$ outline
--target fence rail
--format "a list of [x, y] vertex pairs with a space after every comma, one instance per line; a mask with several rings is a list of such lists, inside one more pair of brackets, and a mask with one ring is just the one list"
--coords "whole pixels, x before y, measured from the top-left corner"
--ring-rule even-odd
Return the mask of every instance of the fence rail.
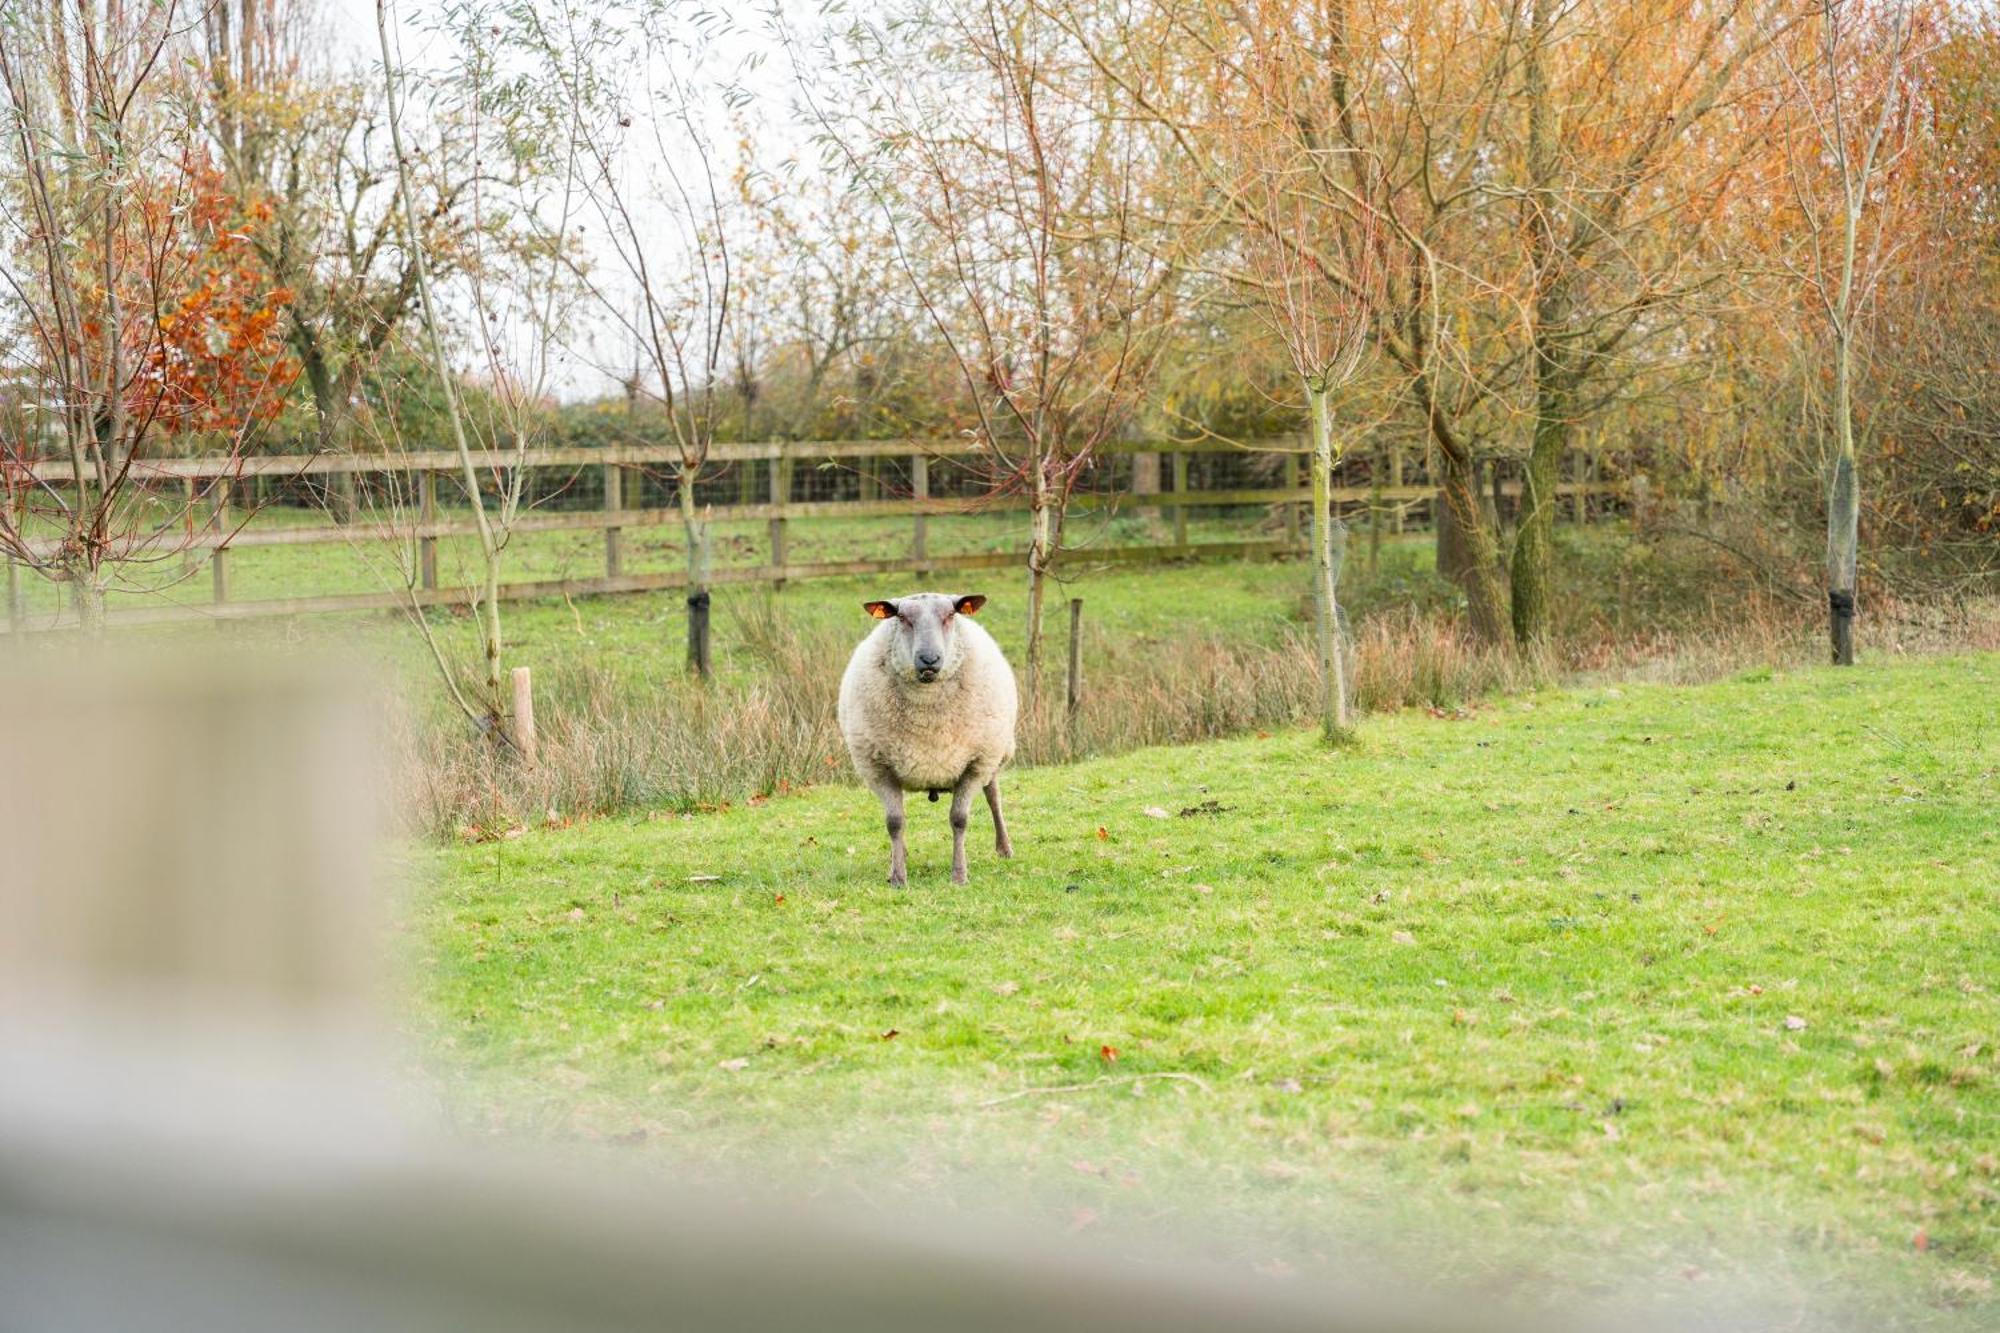
[[[472, 591], [439, 581], [436, 542], [478, 533], [471, 518], [439, 517], [436, 476], [459, 474], [464, 464], [454, 451], [432, 451], [391, 456], [275, 455], [146, 460], [132, 469], [143, 484], [207, 482], [215, 513], [200, 530], [161, 532], [133, 540], [149, 550], [208, 554], [212, 600], [113, 607], [106, 620], [119, 624], [220, 620], [467, 603]], [[1029, 509], [1025, 495], [942, 496], [930, 494], [931, 462], [977, 458], [984, 447], [968, 440], [887, 440], [717, 444], [708, 455], [709, 465], [769, 463], [768, 500], [752, 499], [753, 478], [744, 475], [737, 502], [701, 506], [708, 522], [765, 522], [770, 556], [768, 563], [711, 569], [709, 583], [786, 582], [838, 576], [1003, 568], [1022, 562], [1024, 551], [935, 554], [929, 550], [929, 519]], [[1060, 564], [1136, 564], [1198, 558], [1269, 559], [1302, 553], [1301, 518], [1313, 499], [1302, 475], [1303, 446], [1294, 438], [1246, 442], [1170, 441], [1119, 443], [1103, 450], [1109, 456], [1149, 454], [1170, 456], [1172, 489], [1140, 492], [1132, 486], [1076, 492], [1070, 506], [1081, 513], [1132, 507], [1168, 516], [1174, 539], [1140, 546], [1084, 546], [1062, 552]], [[506, 468], [603, 470], [602, 504], [595, 509], [525, 511], [511, 525], [516, 533], [603, 531], [605, 571], [598, 576], [505, 583], [500, 596], [510, 600], [661, 590], [686, 586], [685, 571], [624, 572], [623, 533], [680, 523], [678, 507], [624, 507], [626, 471], [679, 465], [680, 453], [670, 446], [484, 451], [473, 456], [474, 471], [488, 476]], [[393, 540], [419, 542], [418, 587], [239, 601], [230, 598], [228, 553], [235, 550]], [[314, 526], [232, 526], [222, 515], [233, 485], [252, 479], [335, 478], [374, 474], [416, 483], [416, 497], [389, 522], [355, 521]], [[912, 521], [910, 551], [903, 557], [810, 562], [787, 559], [787, 524], [827, 518], [904, 518]], [[872, 459], [907, 460], [908, 497], [879, 498], [880, 482], [867, 472], [858, 499], [793, 500], [797, 465]], [[1190, 542], [1186, 525], [1191, 508], [1268, 506], [1285, 518], [1282, 539]], [[1283, 456], [1287, 484], [1198, 489], [1190, 484], [1189, 456], [1197, 454]], [[1333, 487], [1334, 506], [1365, 506], [1378, 517], [1392, 509], [1399, 531], [1406, 511], [1435, 503], [1435, 487], [1407, 483]], [[1583, 481], [1579, 478], [1558, 487], [1578, 519], [1592, 497], [1617, 498], [1626, 492], [1622, 484]], [[8, 631], [62, 624], [61, 614], [30, 625], [20, 591], [21, 570], [8, 562]], [[49, 461], [11, 469], [14, 477], [49, 487], [74, 482], [68, 464]], [[1391, 456], [1386, 473], [1403, 483], [1403, 459]], [[39, 557], [55, 550], [52, 540], [31, 547]], [[1507, 483], [1496, 494], [1519, 495], [1519, 483]]]

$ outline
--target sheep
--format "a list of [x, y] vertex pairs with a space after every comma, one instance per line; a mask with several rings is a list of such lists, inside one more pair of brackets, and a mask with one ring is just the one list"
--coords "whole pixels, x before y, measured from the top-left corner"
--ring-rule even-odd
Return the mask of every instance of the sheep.
[[882, 802], [891, 844], [889, 885], [905, 886], [904, 792], [924, 790], [934, 803], [942, 790], [951, 791], [950, 822], [953, 832], [952, 883], [967, 883], [965, 839], [973, 790], [982, 788], [993, 819], [997, 855], [1011, 858], [1012, 848], [1002, 809], [997, 773], [1014, 754], [1018, 692], [1013, 671], [991, 636], [972, 619], [986, 600], [985, 596], [920, 593], [892, 600], [865, 602], [864, 607], [879, 623], [855, 649], [841, 681], [837, 718], [858, 775]]

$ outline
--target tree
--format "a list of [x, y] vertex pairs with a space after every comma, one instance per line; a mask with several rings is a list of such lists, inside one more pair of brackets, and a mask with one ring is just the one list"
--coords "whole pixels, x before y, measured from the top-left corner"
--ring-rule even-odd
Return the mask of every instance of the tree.
[[654, 406], [677, 453], [672, 476], [687, 554], [688, 671], [709, 677], [709, 522], [696, 494], [730, 398], [728, 369], [737, 290], [727, 183], [718, 176], [717, 151], [705, 113], [717, 102], [741, 102], [726, 66], [719, 75], [710, 23], [699, 16], [684, 24], [668, 6], [616, 11], [552, 0], [490, 15], [498, 44], [522, 63], [513, 80], [519, 98], [543, 100], [558, 110], [574, 150], [558, 177], [597, 222], [590, 260], [569, 251], [569, 269], [599, 321], [618, 332], [620, 347], [594, 350], [601, 368]]
[[[1024, 688], [1029, 718], [1041, 718], [1046, 588], [1064, 539], [1070, 498], [1104, 444], [1125, 429], [1142, 403], [1175, 318], [1174, 270], [1165, 253], [1173, 198], [1161, 144], [1130, 113], [1116, 86], [1063, 46], [1059, 29], [997, 0], [943, 0], [914, 9], [909, 22], [885, 31], [858, 26], [845, 37], [868, 92], [854, 121], [844, 123], [816, 108], [814, 113], [883, 209], [910, 292], [949, 354], [976, 434], [993, 466], [992, 492], [1026, 494], [1030, 523]], [[919, 86], [899, 76], [919, 67], [935, 75]]]
[[1791, 159], [1789, 176], [1805, 245], [1790, 265], [1823, 320], [1833, 387], [1829, 410], [1834, 437], [1827, 463], [1826, 573], [1832, 658], [1838, 665], [1852, 665], [1861, 501], [1855, 435], [1853, 390], [1862, 322], [1902, 245], [1897, 235], [1906, 213], [1897, 178], [1916, 141], [1917, 78], [1925, 41], [1916, 0], [1816, 0], [1812, 30], [1804, 51], [1780, 50], [1796, 94], [1797, 130], [1785, 140]]
[[11, 183], [0, 223], [5, 229], [6, 326], [20, 329], [22, 391], [0, 433], [0, 545], [12, 559], [67, 587], [73, 612], [87, 633], [101, 630], [108, 583], [187, 548], [197, 497], [155, 488], [151, 460], [175, 434], [202, 433], [233, 454], [280, 400], [291, 370], [273, 346], [270, 329], [287, 296], [243, 267], [243, 236], [259, 223], [221, 190], [193, 126], [164, 92], [186, 19], [175, 6], [53, 8], [0, 3], [0, 84], [5, 90], [4, 149]]

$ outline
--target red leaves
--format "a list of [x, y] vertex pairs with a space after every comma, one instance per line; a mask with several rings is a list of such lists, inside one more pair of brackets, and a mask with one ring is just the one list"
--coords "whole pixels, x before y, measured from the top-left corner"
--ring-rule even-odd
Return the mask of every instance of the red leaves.
[[1107, 1063], [1115, 1063], [1119, 1056], [1118, 1050], [1113, 1046], [1106, 1044], [1100, 1046], [1099, 1054], [1101, 1059]]

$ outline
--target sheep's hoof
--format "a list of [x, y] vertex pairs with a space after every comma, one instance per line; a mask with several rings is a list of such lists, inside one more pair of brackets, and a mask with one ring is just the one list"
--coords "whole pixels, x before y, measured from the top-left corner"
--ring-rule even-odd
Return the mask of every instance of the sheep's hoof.
[[970, 879], [965, 871], [954, 872], [951, 878], [951, 882], [955, 885], [966, 885]]
[[1013, 856], [1013, 850], [1010, 843], [1001, 843], [996, 846], [996, 854], [1003, 859], [1011, 859]]
[[892, 872], [887, 879], [887, 884], [891, 887], [907, 887], [907, 874], [899, 872]]

